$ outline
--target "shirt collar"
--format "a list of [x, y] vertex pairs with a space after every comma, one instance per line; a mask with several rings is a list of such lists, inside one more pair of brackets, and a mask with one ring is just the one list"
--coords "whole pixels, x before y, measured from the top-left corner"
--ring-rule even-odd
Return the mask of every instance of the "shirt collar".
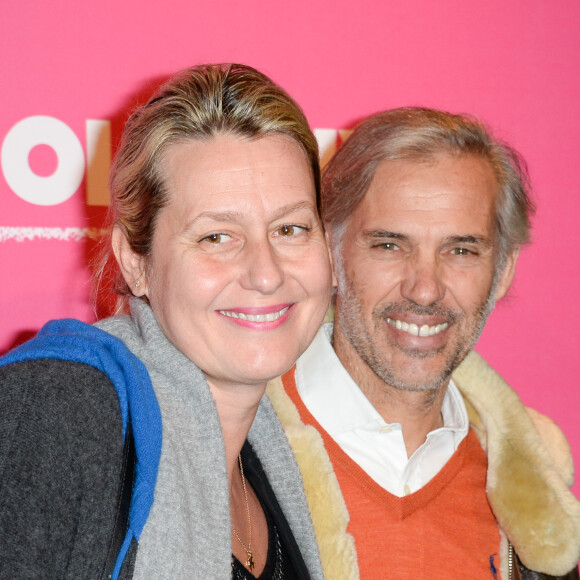
[[[296, 385], [301, 398], [308, 409], [326, 431], [332, 436], [360, 428], [379, 428], [389, 426], [365, 396], [343, 366], [332, 347], [333, 323], [326, 323], [320, 329], [311, 345], [297, 361], [296, 370]], [[443, 430], [453, 431], [461, 435], [466, 434], [469, 427], [467, 412], [463, 399], [457, 387], [451, 379], [442, 404]]]

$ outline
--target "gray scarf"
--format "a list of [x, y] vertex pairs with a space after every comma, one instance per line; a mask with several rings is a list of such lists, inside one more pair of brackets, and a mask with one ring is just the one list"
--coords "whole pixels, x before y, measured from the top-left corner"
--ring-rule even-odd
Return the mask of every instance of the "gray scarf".
[[[224, 443], [216, 407], [203, 373], [164, 336], [150, 307], [141, 300], [131, 299], [131, 316], [118, 316], [99, 322], [96, 326], [120, 338], [147, 367], [162, 412], [163, 434], [161, 458], [153, 506], [139, 542], [134, 577], [139, 580], [164, 579], [224, 579], [231, 578], [231, 531], [228, 486]], [[290, 526], [313, 579], [323, 579], [319, 555], [298, 467], [277, 417], [268, 399], [263, 397], [248, 437], [259, 459]]]

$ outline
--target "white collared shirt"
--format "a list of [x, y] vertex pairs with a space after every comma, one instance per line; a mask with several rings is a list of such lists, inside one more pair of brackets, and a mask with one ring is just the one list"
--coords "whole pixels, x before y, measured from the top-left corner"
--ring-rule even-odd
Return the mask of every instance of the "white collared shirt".
[[442, 468], [450, 458], [468, 433], [469, 422], [464, 401], [455, 384], [450, 380], [442, 405], [443, 427], [436, 429], [428, 434], [425, 442], [408, 459], [400, 423], [387, 424], [359, 388], [342, 365], [331, 344], [334, 324], [326, 323], [319, 331], [311, 345], [296, 363], [296, 386], [301, 398], [309, 411], [348, 456], [360, 466], [372, 479], [389, 492], [399, 497], [415, 492], [429, 482]]

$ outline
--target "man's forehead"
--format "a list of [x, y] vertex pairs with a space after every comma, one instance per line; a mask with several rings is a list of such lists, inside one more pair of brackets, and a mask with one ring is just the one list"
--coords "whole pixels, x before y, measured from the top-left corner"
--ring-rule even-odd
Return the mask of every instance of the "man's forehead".
[[379, 164], [367, 192], [351, 216], [349, 225], [369, 231], [382, 230], [405, 235], [407, 229], [415, 230], [424, 227], [453, 230], [445, 235], [484, 235], [494, 222], [497, 181], [490, 165], [486, 160], [475, 156], [445, 154], [427, 160], [401, 159], [384, 161]]
[[475, 155], [441, 153], [433, 157], [416, 159], [414, 158], [390, 159], [382, 161], [378, 164], [363, 200], [380, 192], [380, 198], [389, 195], [403, 200], [407, 198], [417, 201], [423, 199], [430, 200], [435, 197], [454, 192], [456, 202], [475, 197], [483, 204], [491, 198], [493, 202], [498, 192], [498, 184], [491, 165], [486, 159]]

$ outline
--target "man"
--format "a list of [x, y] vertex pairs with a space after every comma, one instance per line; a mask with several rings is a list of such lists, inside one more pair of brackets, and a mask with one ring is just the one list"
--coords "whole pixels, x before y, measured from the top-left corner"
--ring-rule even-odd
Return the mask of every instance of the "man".
[[360, 125], [331, 161], [323, 179], [322, 215], [332, 243], [337, 288], [334, 325], [326, 324], [293, 370], [283, 377], [283, 387], [272, 385], [269, 394], [282, 420], [301, 468], [328, 578], [413, 579], [577, 578], [577, 564], [580, 554], [580, 505], [568, 489], [573, 477], [569, 448], [560, 430], [548, 419], [524, 407], [517, 396], [479, 356], [471, 352], [496, 301], [506, 294], [512, 281], [520, 247], [528, 241], [532, 204], [528, 197], [526, 174], [514, 151], [493, 139], [481, 124], [466, 118], [428, 109], [399, 109], [376, 115]]

